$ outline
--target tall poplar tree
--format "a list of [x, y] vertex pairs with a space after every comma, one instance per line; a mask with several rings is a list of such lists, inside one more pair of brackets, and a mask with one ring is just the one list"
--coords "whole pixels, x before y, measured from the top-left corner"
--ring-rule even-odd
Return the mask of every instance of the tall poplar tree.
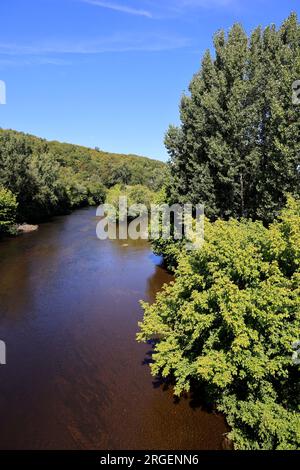
[[214, 56], [208, 50], [204, 55], [200, 70], [193, 78], [189, 87], [189, 94], [183, 96], [180, 106], [180, 113], [182, 125], [178, 128], [171, 126], [167, 132], [165, 142], [170, 156], [172, 176], [169, 191], [171, 201], [205, 203], [207, 216], [214, 218], [245, 217], [260, 218], [267, 222], [271, 221], [285, 203], [286, 193], [299, 194], [300, 108], [292, 103], [292, 83], [300, 77], [300, 28], [296, 14], [291, 14], [278, 31], [273, 24], [264, 30], [257, 28], [248, 38], [241, 25], [235, 24], [226, 36], [225, 31], [219, 31], [214, 37]]

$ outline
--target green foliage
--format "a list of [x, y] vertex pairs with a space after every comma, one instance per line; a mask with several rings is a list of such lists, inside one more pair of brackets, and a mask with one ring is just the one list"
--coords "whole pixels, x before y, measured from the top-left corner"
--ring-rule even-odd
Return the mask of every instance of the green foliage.
[[88, 199], [89, 205], [96, 205], [104, 202], [106, 197], [106, 193], [107, 191], [105, 187], [102, 183], [99, 177], [95, 176], [90, 178], [87, 182]]
[[157, 340], [154, 349], [152, 373], [174, 377], [176, 395], [189, 390], [192, 382], [196, 382], [205, 387], [209, 397], [226, 415], [232, 430], [230, 434], [237, 449], [295, 449], [300, 447], [300, 408], [299, 366], [292, 362], [293, 343], [300, 339], [300, 202], [290, 197], [287, 206], [276, 221], [267, 228], [260, 222], [230, 220], [226, 221], [206, 222], [204, 247], [188, 254], [178, 249], [176, 257], [178, 265], [174, 282], [164, 288], [153, 305], [143, 304], [145, 314], [138, 337], [139, 341]]
[[68, 201], [68, 205], [72, 208], [80, 207], [88, 205], [96, 205], [104, 202], [106, 194], [106, 189], [97, 175], [92, 176], [83, 180], [81, 174], [76, 174], [71, 167], [60, 168], [60, 176], [59, 178], [64, 188]]
[[141, 184], [146, 186], [150, 189], [156, 191], [160, 189], [164, 183], [167, 167], [163, 162], [133, 155], [122, 155], [104, 152], [99, 150], [95, 150], [80, 146], [55, 142], [47, 142], [47, 146], [51, 152], [57, 156], [57, 159], [63, 168], [68, 167], [73, 169], [74, 173], [80, 175], [80, 179], [84, 181], [92, 176], [97, 176], [105, 187], [109, 188], [117, 184], [126, 185], [134, 185]]
[[127, 188], [128, 198], [129, 204], [141, 204], [145, 205], [149, 210], [151, 205], [155, 200], [156, 194], [148, 188], [142, 185], [136, 185]]
[[213, 58], [208, 50], [202, 61], [201, 69], [193, 78], [189, 88], [190, 94], [182, 98], [180, 108], [182, 125], [178, 128], [171, 126], [165, 140], [171, 160], [171, 177], [168, 192], [171, 202], [190, 201], [195, 204], [200, 202], [206, 204], [206, 215], [211, 218], [247, 217], [271, 222], [285, 203], [286, 192], [299, 196], [300, 182], [299, 161], [300, 149], [300, 131], [299, 108], [292, 103], [292, 83], [300, 77], [300, 28], [296, 14], [292, 14], [277, 31], [274, 25], [263, 30], [259, 27], [248, 37], [240, 24], [235, 24], [226, 36], [224, 31], [219, 31], [214, 38], [215, 54]]
[[16, 198], [11, 191], [0, 186], [0, 235], [5, 233], [6, 234], [11, 232], [16, 221], [16, 216], [17, 206]]
[[[106, 196], [106, 203], [113, 205], [117, 209], [119, 209], [119, 197], [126, 196], [127, 200], [127, 204], [128, 210], [132, 206], [141, 204], [145, 206], [149, 210], [152, 203], [156, 203], [155, 202], [158, 196], [154, 191], [152, 191], [147, 187], [142, 185], [126, 186], [122, 186], [121, 184], [117, 184], [108, 190]], [[136, 211], [132, 214], [128, 211], [128, 216], [137, 216]]]
[[112, 187], [108, 190], [106, 194], [106, 198], [105, 202], [108, 204], [110, 204], [116, 208], [117, 210], [119, 206], [119, 198], [124, 195], [126, 190], [125, 189], [121, 184], [116, 184], [116, 185]]
[[62, 213], [74, 208], [86, 205], [93, 205], [105, 202], [106, 188], [114, 184], [144, 184], [149, 192], [161, 188], [166, 169], [166, 165], [161, 162], [141, 157], [111, 154], [74, 145], [51, 142], [18, 132], [0, 129], [0, 184], [9, 189], [15, 194], [18, 204], [17, 219], [21, 221], [33, 222], [53, 214]]

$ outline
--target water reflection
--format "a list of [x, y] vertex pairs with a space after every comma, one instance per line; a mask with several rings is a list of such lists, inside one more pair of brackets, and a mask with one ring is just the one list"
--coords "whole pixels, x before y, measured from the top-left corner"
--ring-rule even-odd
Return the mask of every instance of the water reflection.
[[95, 235], [96, 220], [93, 209], [77, 211], [70, 216], [56, 218], [51, 223], [43, 224], [37, 232], [0, 243], [0, 338], [7, 342], [7, 366], [0, 366], [0, 413], [1, 417], [0, 448], [5, 449], [150, 449], [154, 448], [177, 449], [220, 448], [223, 433], [226, 429], [222, 418], [201, 409], [193, 410], [185, 399], [175, 406], [171, 389], [164, 392], [160, 388], [155, 388], [148, 367], [141, 365], [150, 346], [136, 343], [137, 323], [142, 317], [139, 299], [153, 301], [156, 293], [164, 283], [171, 281], [171, 276], [162, 269], [157, 258], [153, 258], [148, 243], [140, 241], [130, 242], [114, 241], [99, 241]]

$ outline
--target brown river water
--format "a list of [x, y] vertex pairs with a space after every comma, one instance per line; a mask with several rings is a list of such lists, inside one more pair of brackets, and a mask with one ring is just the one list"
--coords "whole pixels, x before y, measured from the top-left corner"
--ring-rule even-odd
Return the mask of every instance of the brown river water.
[[170, 388], [166, 390], [151, 377], [149, 367], [143, 363], [151, 346], [136, 343], [137, 322], [143, 317], [139, 299], [152, 301], [163, 284], [170, 281], [171, 277], [160, 265], [160, 259], [152, 254], [149, 244], [143, 241], [112, 241], [101, 241], [96, 238], [95, 230], [97, 222], [94, 207], [77, 211], [71, 215], [57, 218], [40, 226], [39, 231], [0, 241], [0, 339], [6, 342], [8, 364], [0, 366], [0, 449], [165, 449], [220, 449], [227, 428], [222, 417], [196, 406], [187, 398], [175, 402]]

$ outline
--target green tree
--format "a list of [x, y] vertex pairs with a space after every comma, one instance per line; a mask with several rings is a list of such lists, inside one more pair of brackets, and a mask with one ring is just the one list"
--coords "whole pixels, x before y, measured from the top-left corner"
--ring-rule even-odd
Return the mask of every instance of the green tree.
[[[106, 196], [106, 203], [113, 205], [117, 209], [119, 209], [119, 205], [120, 197], [125, 196], [127, 199], [127, 204], [128, 210], [132, 206], [141, 204], [149, 210], [152, 203], [156, 203], [157, 194], [149, 189], [148, 187], [142, 185], [124, 186], [117, 184], [108, 190]], [[133, 213], [128, 212], [129, 217], [136, 217], [136, 213], [135, 209]]]
[[190, 390], [191, 385], [200, 385], [205, 391], [207, 399], [225, 413], [229, 424], [232, 429], [230, 435], [237, 449], [296, 449], [300, 447], [300, 395], [299, 366], [292, 361], [293, 343], [300, 339], [300, 202], [290, 198], [288, 206], [268, 229], [260, 222], [229, 220], [206, 223], [204, 247], [200, 250], [187, 253], [177, 250], [178, 267], [174, 282], [164, 288], [153, 305], [143, 304], [145, 313], [138, 339], [142, 341], [155, 340], [152, 369], [152, 373], [174, 378], [176, 395]]
[[87, 182], [87, 186], [89, 198], [89, 203], [90, 205], [94, 205], [102, 203], [105, 201], [106, 193], [106, 189], [98, 176], [92, 176]]
[[215, 54], [213, 58], [208, 50], [204, 56], [200, 70], [193, 78], [189, 88], [190, 94], [182, 97], [180, 108], [182, 125], [178, 128], [170, 126], [165, 141], [171, 160], [171, 177], [168, 192], [171, 202], [189, 201], [206, 203], [206, 214], [213, 218], [246, 217], [259, 218], [270, 223], [284, 204], [286, 191], [298, 195], [300, 184], [299, 162], [300, 146], [300, 123], [298, 109], [292, 102], [292, 83], [300, 77], [300, 52], [299, 48], [300, 28], [296, 15], [292, 14], [283, 24], [279, 30], [272, 26], [265, 29], [257, 28], [249, 38], [239, 24], [234, 25], [227, 35], [222, 30], [216, 34], [214, 40]]
[[38, 220], [43, 217], [50, 215], [55, 212], [56, 208], [62, 203], [65, 196], [65, 192], [59, 179], [59, 170], [60, 168], [55, 156], [49, 153], [44, 153], [40, 154], [33, 154], [28, 167], [28, 173], [30, 177], [29, 184], [25, 191], [23, 190], [19, 196], [22, 212], [27, 217]]
[[17, 204], [16, 198], [11, 191], [5, 188], [0, 186], [0, 235], [10, 233], [13, 229], [16, 222]]

